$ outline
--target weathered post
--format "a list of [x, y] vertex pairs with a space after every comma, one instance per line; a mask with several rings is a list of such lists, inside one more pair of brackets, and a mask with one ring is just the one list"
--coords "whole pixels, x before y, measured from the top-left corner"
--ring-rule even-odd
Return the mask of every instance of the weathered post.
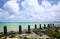
[[7, 26], [4, 26], [4, 35], [7, 36]]
[[54, 27], [54, 24], [53, 25]]
[[39, 29], [43, 29], [41, 27], [41, 23], [39, 26]]
[[30, 33], [30, 25], [28, 25], [28, 33]]
[[37, 25], [35, 23], [35, 29], [37, 29]]
[[44, 30], [46, 28], [46, 24], [44, 24]]
[[19, 34], [23, 33], [22, 32], [22, 29], [20, 24], [19, 26]]
[[51, 29], [51, 24], [48, 24], [47, 27], [47, 29]]
[[47, 28], [51, 27], [50, 26], [50, 24], [47, 24]]

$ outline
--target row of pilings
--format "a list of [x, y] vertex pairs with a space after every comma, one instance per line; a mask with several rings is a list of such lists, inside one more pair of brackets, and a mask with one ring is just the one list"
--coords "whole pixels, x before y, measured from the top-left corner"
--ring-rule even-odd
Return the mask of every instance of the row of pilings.
[[[47, 28], [46, 25], [45, 23], [43, 28], [45, 29], [48, 28], [48, 29], [52, 26], [54, 26], [54, 24], [47, 24]], [[4, 35], [8, 36], [7, 35], [7, 26], [4, 26]], [[23, 26], [19, 25], [19, 34], [23, 33], [22, 32], [22, 27]], [[43, 29], [42, 28], [40, 23], [39, 28], [37, 28], [37, 25], [35, 23], [35, 29], [39, 29]], [[28, 25], [28, 33], [30, 33], [30, 25]]]

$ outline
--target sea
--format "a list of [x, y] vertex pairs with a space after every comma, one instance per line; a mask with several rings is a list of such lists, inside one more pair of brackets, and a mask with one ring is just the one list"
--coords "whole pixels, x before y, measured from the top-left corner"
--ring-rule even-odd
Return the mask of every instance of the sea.
[[19, 25], [23, 26], [22, 27], [22, 30], [29, 28], [28, 27], [29, 24], [31, 28], [32, 29], [36, 27], [34, 25], [36, 24], [39, 29], [39, 24], [43, 25], [42, 26], [42, 28], [45, 23], [47, 27], [47, 24], [51, 24], [60, 25], [60, 22], [0, 22], [0, 32], [1, 32], [5, 31], [3, 29], [4, 26], [7, 26], [7, 31], [18, 31], [19, 29]]

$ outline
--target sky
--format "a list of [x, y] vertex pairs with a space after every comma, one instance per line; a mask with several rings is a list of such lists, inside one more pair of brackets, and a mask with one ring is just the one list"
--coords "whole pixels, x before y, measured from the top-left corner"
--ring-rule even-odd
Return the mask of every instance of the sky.
[[60, 0], [0, 0], [0, 22], [51, 22], [60, 21]]

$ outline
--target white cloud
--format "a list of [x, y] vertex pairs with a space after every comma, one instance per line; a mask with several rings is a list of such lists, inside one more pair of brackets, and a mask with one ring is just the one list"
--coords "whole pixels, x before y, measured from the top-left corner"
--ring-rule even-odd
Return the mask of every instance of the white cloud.
[[42, 6], [45, 8], [50, 8], [52, 5], [47, 1], [42, 1]]
[[4, 9], [5, 9], [11, 13], [14, 14], [19, 14], [19, 3], [18, 5], [17, 0], [9, 0], [11, 1], [6, 1], [8, 2], [4, 4]]
[[10, 13], [2, 9], [0, 9], [0, 17], [8, 17], [10, 15], [7, 13]]
[[[48, 21], [51, 21], [54, 20], [56, 18], [54, 17], [55, 15], [54, 15], [55, 13], [49, 9], [53, 6], [48, 1], [42, 1], [42, 5], [38, 5], [38, 3], [37, 0], [31, 0], [31, 1], [30, 0], [27, 1], [27, 0], [26, 0], [22, 4], [29, 14], [29, 15], [31, 15], [33, 19], [34, 18], [36, 20], [36, 19], [39, 19], [40, 21], [44, 21], [45, 20], [45, 21], [48, 20]], [[33, 1], [31, 2], [31, 1]], [[31, 4], [32, 3], [32, 4]], [[51, 12], [50, 11], [51, 11]]]
[[[7, 16], [6, 15], [3, 15], [0, 17], [5, 16], [6, 18], [10, 18], [13, 19], [13, 18], [18, 18], [17, 21], [56, 21], [59, 20], [60, 21], [60, 18], [59, 17], [60, 17], [60, 9], [59, 8], [60, 8], [60, 2], [58, 2], [58, 5], [51, 5], [51, 3], [49, 3], [48, 1], [45, 1], [46, 0], [42, 1], [42, 4], [41, 5], [39, 5], [37, 0], [25, 0], [21, 3], [24, 9], [24, 10], [19, 10], [19, 7], [20, 7], [19, 4], [17, 3], [17, 0], [10, 0], [10, 1], [8, 1], [7, 3], [4, 4], [4, 9], [5, 9], [6, 13], [4, 12], [5, 14], [7, 13]], [[3, 13], [3, 11], [2, 12], [0, 12], [1, 15]], [[12, 14], [12, 15], [9, 15], [9, 14]], [[7, 13], [8, 12], [8, 13]]]
[[[32, 2], [32, 5], [30, 1], [30, 0], [29, 0], [29, 2], [26, 1], [28, 0], [25, 0], [22, 4], [24, 7], [25, 8], [27, 9], [27, 12], [31, 14], [29, 15], [32, 15], [32, 18], [36, 19], [34, 20], [38, 19], [40, 21], [53, 21], [60, 20], [59, 16], [60, 18], [60, 9], [59, 11], [60, 6], [60, 2], [59, 1], [58, 5], [51, 5], [51, 3], [49, 3], [49, 2], [44, 0], [44, 2], [43, 0], [41, 5], [38, 5], [38, 4], [37, 0], [31, 0]], [[36, 2], [35, 3], [35, 1], [36, 1]], [[31, 12], [29, 12], [29, 11], [30, 11]], [[58, 12], [59, 12], [59, 13], [58, 14]]]

